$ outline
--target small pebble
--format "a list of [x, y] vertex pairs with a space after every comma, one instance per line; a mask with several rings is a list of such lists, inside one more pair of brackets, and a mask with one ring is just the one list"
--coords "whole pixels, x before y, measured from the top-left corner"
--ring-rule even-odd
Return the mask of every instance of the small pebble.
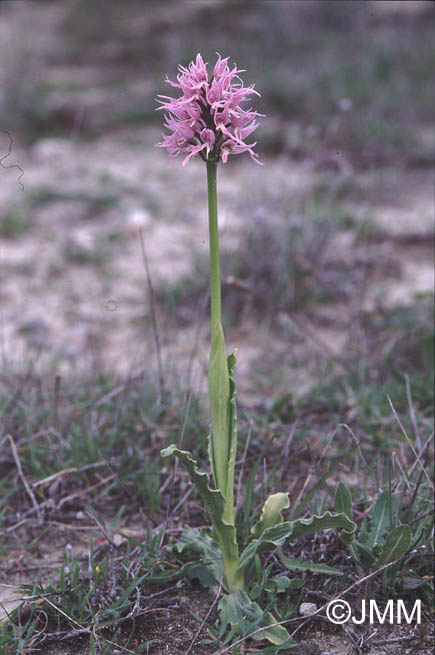
[[305, 602], [300, 605], [299, 612], [300, 616], [309, 616], [313, 614], [317, 611], [317, 607], [315, 603]]
[[346, 97], [342, 97], [344, 98], [341, 98], [338, 104], [339, 104], [339, 109], [344, 112], [348, 112], [352, 110], [353, 108], [353, 103], [351, 99]]
[[126, 541], [124, 537], [120, 534], [117, 533], [113, 535], [113, 539], [112, 540], [115, 545], [115, 546], [119, 546]]

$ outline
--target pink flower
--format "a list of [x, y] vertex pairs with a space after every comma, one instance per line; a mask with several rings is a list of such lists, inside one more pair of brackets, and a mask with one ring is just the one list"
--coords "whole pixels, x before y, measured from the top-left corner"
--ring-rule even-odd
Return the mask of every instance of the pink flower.
[[255, 119], [262, 115], [255, 111], [242, 109], [240, 105], [252, 95], [259, 95], [252, 84], [246, 88], [238, 74], [243, 72], [235, 66], [230, 70], [227, 58], [223, 59], [219, 56], [209, 80], [206, 64], [200, 54], [186, 67], [180, 65], [176, 83], [166, 78], [167, 83], [181, 91], [181, 95], [176, 98], [160, 95], [158, 101], [162, 105], [156, 109], [166, 111], [164, 127], [169, 130], [169, 134], [162, 134], [162, 140], [156, 146], [166, 148], [170, 156], [184, 154], [183, 167], [193, 155], [199, 154], [204, 160], [227, 162], [228, 156], [247, 152], [256, 163], [261, 163], [253, 149], [256, 143], [248, 144], [244, 140], [259, 126]]

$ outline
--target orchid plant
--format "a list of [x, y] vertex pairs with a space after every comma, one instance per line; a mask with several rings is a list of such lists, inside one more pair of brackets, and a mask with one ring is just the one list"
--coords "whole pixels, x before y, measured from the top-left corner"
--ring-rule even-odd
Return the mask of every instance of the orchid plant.
[[309, 535], [326, 528], [340, 528], [344, 539], [352, 541], [356, 527], [352, 519], [344, 512], [333, 514], [329, 512], [306, 519], [284, 521], [282, 514], [290, 505], [288, 493], [279, 492], [272, 495], [265, 502], [258, 522], [252, 527], [250, 540], [240, 554], [237, 539], [234, 506], [234, 479], [237, 448], [236, 386], [234, 378], [235, 352], [227, 357], [222, 322], [220, 264], [216, 182], [218, 162], [226, 163], [229, 156], [247, 152], [253, 161], [261, 164], [253, 149], [257, 143], [248, 144], [246, 140], [258, 126], [256, 118], [262, 115], [251, 109], [245, 110], [241, 105], [253, 95], [259, 95], [253, 85], [245, 86], [240, 76], [243, 71], [234, 66], [230, 68], [228, 61], [219, 55], [211, 76], [202, 57], [198, 55], [187, 67], [180, 66], [176, 82], [166, 79], [167, 83], [179, 91], [179, 97], [159, 96], [159, 109], [165, 111], [165, 126], [169, 131], [156, 146], [165, 148], [171, 157], [184, 154], [183, 167], [197, 154], [205, 161], [207, 170], [210, 260], [210, 284], [211, 298], [210, 331], [211, 340], [208, 379], [211, 422], [208, 451], [215, 488], [210, 486], [209, 475], [200, 471], [192, 455], [173, 444], [161, 451], [163, 457], [176, 455], [189, 474], [204, 502], [207, 516], [212, 525], [211, 537], [186, 527], [177, 545], [178, 552], [188, 549], [200, 551], [216, 584], [221, 580], [226, 593], [220, 601], [221, 616], [224, 627], [229, 623], [233, 626], [248, 616], [254, 625], [265, 629], [255, 634], [255, 638], [266, 638], [274, 644], [282, 644], [290, 638], [285, 628], [277, 624], [271, 612], [264, 612], [249, 596], [245, 587], [245, 571], [259, 553], [270, 547], [281, 547], [288, 538]]

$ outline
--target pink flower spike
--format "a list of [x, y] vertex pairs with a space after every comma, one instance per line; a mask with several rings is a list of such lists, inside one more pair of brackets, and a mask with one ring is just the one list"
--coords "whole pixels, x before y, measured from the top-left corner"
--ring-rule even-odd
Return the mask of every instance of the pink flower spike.
[[259, 126], [255, 119], [263, 115], [251, 109], [245, 110], [241, 106], [251, 95], [259, 95], [252, 85], [246, 87], [238, 74], [246, 72], [234, 65], [231, 71], [228, 65], [228, 58], [223, 59], [218, 52], [218, 58], [214, 67], [212, 77], [208, 78], [207, 65], [200, 54], [186, 66], [178, 66], [177, 82], [173, 82], [166, 76], [166, 83], [182, 92], [178, 97], [159, 95], [157, 101], [160, 105], [157, 109], [165, 109], [165, 128], [169, 131], [156, 146], [166, 148], [171, 158], [184, 153], [183, 167], [194, 156], [198, 154], [205, 160], [228, 162], [228, 156], [247, 152], [256, 163], [260, 163], [257, 155], [253, 150], [255, 144], [246, 144], [245, 139]]

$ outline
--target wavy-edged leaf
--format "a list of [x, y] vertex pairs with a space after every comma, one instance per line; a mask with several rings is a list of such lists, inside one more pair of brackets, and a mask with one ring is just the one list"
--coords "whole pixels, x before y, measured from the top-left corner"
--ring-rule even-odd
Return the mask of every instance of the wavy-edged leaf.
[[260, 519], [252, 528], [252, 535], [256, 538], [260, 537], [266, 529], [267, 529], [283, 522], [282, 511], [286, 509], [290, 506], [289, 496], [288, 493], [278, 492], [268, 497], [263, 506]]
[[343, 572], [337, 569], [321, 563], [315, 563], [301, 559], [303, 558], [290, 558], [284, 555], [280, 549], [278, 555], [281, 562], [289, 571], [309, 571], [315, 574], [325, 574], [329, 575], [342, 576]]
[[294, 527], [292, 536], [296, 539], [305, 536], [313, 534], [320, 530], [331, 529], [331, 528], [340, 529], [354, 534], [357, 526], [353, 520], [343, 513], [333, 514], [328, 511], [321, 516], [313, 516], [308, 519], [298, 519], [292, 522]]
[[[208, 516], [213, 526], [214, 535], [221, 546], [227, 582], [230, 586], [242, 584], [243, 579], [241, 574], [236, 574], [238, 559], [238, 549], [236, 539], [236, 533], [234, 525], [230, 525], [224, 520], [224, 516], [226, 503], [224, 498], [219, 490], [211, 489], [209, 485], [209, 476], [205, 473], [198, 470], [197, 463], [189, 452], [178, 449], [174, 444], [161, 451], [162, 457], [167, 457], [173, 455], [177, 456], [182, 464], [189, 474], [193, 483], [200, 494], [206, 507]], [[231, 570], [234, 574], [234, 579], [228, 579], [231, 574]]]
[[403, 525], [395, 528], [390, 532], [386, 539], [381, 552], [375, 566], [378, 567], [393, 561], [405, 555], [409, 548], [411, 543], [411, 528], [407, 525]]
[[336, 528], [352, 532], [356, 532], [356, 524], [343, 513], [333, 515], [329, 510], [321, 516], [314, 516], [308, 519], [298, 519], [294, 521], [281, 523], [265, 530], [260, 538], [252, 540], [244, 550], [241, 555], [239, 561], [239, 569], [245, 567], [256, 553], [274, 546], [278, 547], [283, 545], [286, 540], [291, 537], [295, 539], [305, 536], [313, 534], [321, 530]]
[[221, 599], [218, 606], [220, 611], [221, 627], [221, 632], [220, 636], [222, 636], [227, 626], [236, 627], [243, 636], [248, 636], [259, 628], [265, 627], [264, 629], [252, 635], [252, 639], [259, 640], [266, 639], [276, 645], [284, 644], [289, 638], [289, 634], [283, 626], [275, 625], [276, 620], [270, 612], [265, 613], [258, 604], [251, 600], [245, 591], [240, 590], [231, 594], [225, 594]]

